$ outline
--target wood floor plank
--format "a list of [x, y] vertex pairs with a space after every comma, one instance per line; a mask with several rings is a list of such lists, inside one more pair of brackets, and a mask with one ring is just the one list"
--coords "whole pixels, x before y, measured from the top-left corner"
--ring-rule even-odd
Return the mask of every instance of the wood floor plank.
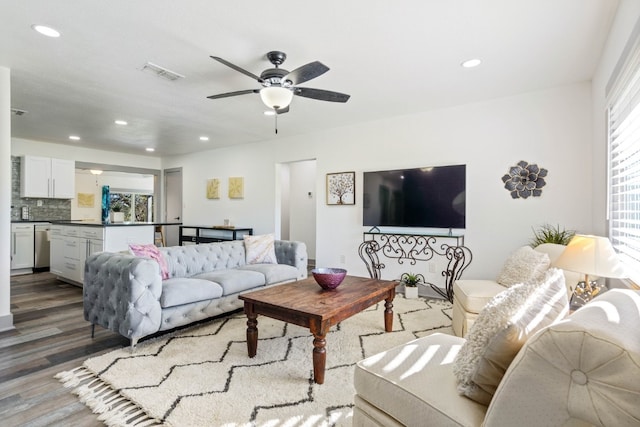
[[94, 414], [54, 377], [57, 373], [79, 367], [86, 358], [129, 345], [129, 341], [119, 335], [97, 327], [95, 337], [91, 338], [90, 324], [83, 319], [82, 288], [59, 281], [50, 272], [11, 277], [11, 309], [14, 319], [15, 330], [0, 332], [0, 423], [3, 427], [16, 426], [84, 426], [91, 427], [103, 425]]

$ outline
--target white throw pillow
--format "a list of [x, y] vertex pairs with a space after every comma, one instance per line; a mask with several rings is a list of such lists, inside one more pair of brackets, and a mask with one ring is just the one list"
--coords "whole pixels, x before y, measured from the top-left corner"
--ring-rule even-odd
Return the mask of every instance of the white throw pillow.
[[245, 246], [246, 258], [246, 264], [255, 264], [262, 263], [277, 264], [277, 258], [275, 252], [274, 234], [268, 234], [264, 235], [251, 236], [247, 235], [243, 237]]
[[539, 330], [565, 317], [569, 307], [562, 270], [553, 268], [547, 271], [542, 283], [525, 283], [514, 285], [492, 298], [479, 315], [473, 324], [466, 339], [454, 362], [453, 371], [458, 381], [458, 392], [485, 405], [489, 405], [491, 399], [510, 364], [526, 341]]
[[526, 283], [539, 280], [549, 268], [550, 264], [549, 256], [545, 253], [539, 252], [528, 246], [523, 246], [510, 255], [503, 266], [496, 280], [500, 284], [507, 287], [520, 283]]

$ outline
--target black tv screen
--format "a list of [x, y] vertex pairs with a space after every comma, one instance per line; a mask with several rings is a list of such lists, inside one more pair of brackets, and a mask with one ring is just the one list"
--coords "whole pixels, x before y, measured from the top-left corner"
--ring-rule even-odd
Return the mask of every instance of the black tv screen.
[[432, 228], [465, 228], [465, 213], [466, 165], [429, 167], [386, 171], [364, 172], [363, 179], [363, 226], [427, 227]]

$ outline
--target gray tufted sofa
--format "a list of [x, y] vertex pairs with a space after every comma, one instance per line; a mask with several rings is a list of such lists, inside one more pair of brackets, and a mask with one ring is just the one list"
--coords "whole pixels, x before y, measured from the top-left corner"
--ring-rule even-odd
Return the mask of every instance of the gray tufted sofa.
[[257, 288], [299, 280], [307, 277], [307, 256], [306, 245], [301, 242], [275, 240], [275, 250], [278, 264], [245, 264], [245, 247], [243, 241], [231, 241], [194, 245], [159, 248], [167, 263], [169, 277], [163, 281], [158, 262], [149, 258], [143, 258], [123, 253], [102, 252], [90, 256], [86, 261], [83, 294], [84, 316], [93, 326], [98, 325], [129, 338], [133, 348], [139, 339], [152, 334], [239, 309], [244, 305], [237, 297], [240, 293]]

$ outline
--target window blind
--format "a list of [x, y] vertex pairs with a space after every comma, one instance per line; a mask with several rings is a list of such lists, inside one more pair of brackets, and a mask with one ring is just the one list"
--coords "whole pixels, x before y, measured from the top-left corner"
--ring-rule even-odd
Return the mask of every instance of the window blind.
[[608, 210], [609, 238], [629, 273], [630, 279], [640, 285], [640, 40], [636, 32], [627, 48], [623, 60], [617, 69], [617, 73], [611, 84], [607, 99], [608, 137], [608, 170], [609, 174], [608, 193]]

